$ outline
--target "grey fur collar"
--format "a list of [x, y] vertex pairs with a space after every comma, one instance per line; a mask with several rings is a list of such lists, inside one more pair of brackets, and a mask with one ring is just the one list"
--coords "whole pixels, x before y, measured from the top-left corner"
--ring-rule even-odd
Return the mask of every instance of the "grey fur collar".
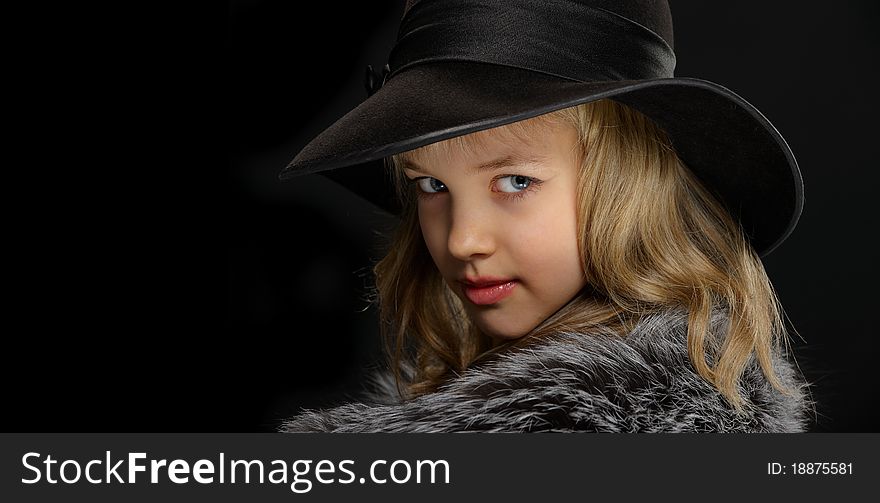
[[[687, 314], [679, 310], [671, 310], [644, 318], [625, 339], [602, 333], [560, 333], [524, 348], [499, 354], [494, 360], [468, 369], [433, 393], [402, 401], [387, 373], [376, 381], [376, 387], [364, 401], [322, 410], [307, 410], [281, 423], [280, 432], [457, 432], [468, 431], [499, 432], [590, 431], [615, 432], [804, 432], [809, 404], [806, 398], [807, 384], [785, 354], [777, 355], [773, 366], [782, 382], [794, 392], [785, 396], [769, 385], [753, 357], [742, 379], [743, 396], [755, 407], [745, 415], [736, 413], [716, 390], [693, 370], [688, 358], [686, 342]], [[727, 324], [723, 313], [713, 315], [712, 331]]]

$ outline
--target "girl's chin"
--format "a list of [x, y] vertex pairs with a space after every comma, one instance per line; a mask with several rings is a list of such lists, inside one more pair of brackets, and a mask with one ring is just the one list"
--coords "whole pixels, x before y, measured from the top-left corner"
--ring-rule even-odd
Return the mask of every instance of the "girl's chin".
[[527, 327], [515, 326], [508, 324], [493, 323], [483, 319], [476, 319], [475, 323], [481, 332], [494, 339], [502, 341], [520, 339], [534, 327]]
[[486, 335], [498, 341], [514, 340], [522, 337], [534, 328], [540, 322], [523, 316], [522, 307], [503, 302], [498, 304], [487, 306], [480, 306], [469, 303], [466, 299], [462, 299], [465, 309], [471, 321]]

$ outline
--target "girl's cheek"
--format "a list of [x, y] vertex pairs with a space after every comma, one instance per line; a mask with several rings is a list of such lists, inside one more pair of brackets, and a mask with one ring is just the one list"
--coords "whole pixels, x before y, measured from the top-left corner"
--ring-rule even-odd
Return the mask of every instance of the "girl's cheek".
[[423, 238], [430, 254], [438, 267], [442, 265], [442, 260], [446, 253], [445, 249], [448, 240], [447, 234], [442, 227], [442, 224], [438, 223], [435, 219], [426, 218], [424, 221], [420, 218], [420, 224]]

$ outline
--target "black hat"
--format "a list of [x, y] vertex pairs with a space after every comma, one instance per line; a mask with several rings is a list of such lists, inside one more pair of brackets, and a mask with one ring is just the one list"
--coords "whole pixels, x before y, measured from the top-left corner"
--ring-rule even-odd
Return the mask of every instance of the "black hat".
[[794, 230], [803, 206], [803, 183], [795, 158], [782, 136], [756, 108], [728, 89], [706, 80], [673, 77], [675, 61], [670, 10], [666, 0], [410, 0], [406, 6], [396, 41], [382, 75], [367, 71], [368, 98], [313, 139], [279, 175], [283, 179], [320, 171], [389, 211], [398, 212], [390, 184], [382, 173], [382, 158], [436, 142], [514, 122], [607, 97], [641, 111], [665, 130], [682, 160], [740, 221], [755, 250], [763, 257], [779, 245]]

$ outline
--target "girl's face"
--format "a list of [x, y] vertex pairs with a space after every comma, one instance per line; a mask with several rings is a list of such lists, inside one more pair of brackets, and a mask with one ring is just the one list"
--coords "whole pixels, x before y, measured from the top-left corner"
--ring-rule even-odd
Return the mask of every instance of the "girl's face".
[[524, 335], [572, 299], [587, 284], [579, 257], [576, 218], [576, 180], [579, 167], [576, 129], [566, 124], [550, 124], [545, 127], [529, 125], [527, 142], [495, 130], [480, 133], [475, 147], [466, 152], [460, 147], [437, 148], [409, 156], [404, 171], [419, 193], [418, 212], [422, 233], [433, 260], [447, 284], [462, 301], [472, 321], [486, 334], [496, 339], [515, 339]]

